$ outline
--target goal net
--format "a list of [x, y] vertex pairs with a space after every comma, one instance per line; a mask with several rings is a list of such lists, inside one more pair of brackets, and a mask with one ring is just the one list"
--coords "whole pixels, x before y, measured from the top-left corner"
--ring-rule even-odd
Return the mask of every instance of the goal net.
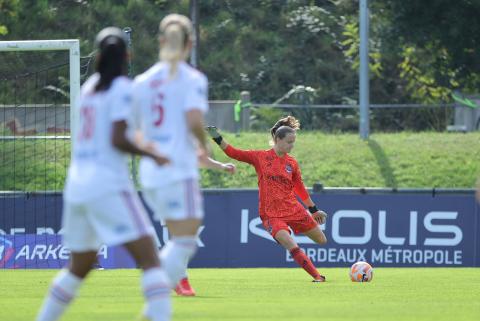
[[80, 86], [80, 57], [78, 40], [50, 40], [46, 41], [14, 41], [0, 42], [0, 191], [15, 192], [58, 191], [63, 188], [66, 168], [70, 157], [70, 137], [73, 114], [70, 109], [79, 94]]

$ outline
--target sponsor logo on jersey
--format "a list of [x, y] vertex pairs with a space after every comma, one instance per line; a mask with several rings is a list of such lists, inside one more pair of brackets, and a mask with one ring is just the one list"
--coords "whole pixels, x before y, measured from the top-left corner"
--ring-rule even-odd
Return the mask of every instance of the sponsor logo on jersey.
[[277, 182], [286, 186], [290, 186], [291, 182], [289, 179], [279, 175], [268, 175], [267, 178], [269, 180]]
[[288, 173], [292, 173], [292, 168], [288, 163], [285, 168], [286, 172]]
[[167, 204], [168, 209], [177, 209], [181, 207], [179, 202], [178, 201], [172, 200], [173, 201], [169, 201]]
[[127, 232], [130, 228], [126, 225], [122, 225], [124, 224], [120, 225], [119, 225], [115, 227], [115, 231], [117, 234], [121, 234]]

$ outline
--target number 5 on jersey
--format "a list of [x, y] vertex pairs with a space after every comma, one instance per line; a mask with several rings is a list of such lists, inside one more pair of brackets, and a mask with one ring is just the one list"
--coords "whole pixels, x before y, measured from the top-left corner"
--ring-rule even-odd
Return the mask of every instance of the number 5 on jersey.
[[152, 111], [154, 114], [154, 121], [153, 123], [155, 127], [159, 127], [163, 123], [164, 117], [164, 110], [163, 103], [164, 95], [160, 92], [155, 98], [152, 105]]

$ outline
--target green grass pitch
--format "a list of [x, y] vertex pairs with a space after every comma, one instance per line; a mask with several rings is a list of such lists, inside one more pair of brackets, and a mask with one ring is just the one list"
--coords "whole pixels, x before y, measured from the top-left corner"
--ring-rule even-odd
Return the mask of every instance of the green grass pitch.
[[[374, 277], [372, 283], [353, 283], [348, 279], [348, 268], [321, 269], [328, 281], [324, 283], [312, 283], [304, 271], [298, 268], [263, 269], [189, 269], [191, 282], [197, 292], [197, 297], [179, 297], [173, 294], [174, 320], [238, 320], [281, 321], [372, 320], [376, 321], [401, 320], [463, 321], [480, 320], [480, 268], [378, 268], [374, 270]], [[136, 320], [143, 304], [143, 300], [139, 287], [140, 272], [136, 270], [107, 270], [92, 272], [78, 297], [67, 311], [62, 320], [68, 321], [103, 320]], [[0, 270], [0, 320], [21, 321], [34, 319], [52, 278], [57, 271], [51, 270]]]

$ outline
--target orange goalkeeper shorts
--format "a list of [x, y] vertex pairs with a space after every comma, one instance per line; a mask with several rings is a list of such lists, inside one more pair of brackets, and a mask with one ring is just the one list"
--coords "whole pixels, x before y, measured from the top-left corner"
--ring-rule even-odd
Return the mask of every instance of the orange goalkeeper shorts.
[[275, 238], [275, 235], [281, 230], [285, 230], [289, 233], [293, 232], [295, 234], [304, 233], [314, 228], [318, 225], [311, 215], [305, 214], [304, 216], [289, 218], [266, 218], [261, 220], [265, 229]]

